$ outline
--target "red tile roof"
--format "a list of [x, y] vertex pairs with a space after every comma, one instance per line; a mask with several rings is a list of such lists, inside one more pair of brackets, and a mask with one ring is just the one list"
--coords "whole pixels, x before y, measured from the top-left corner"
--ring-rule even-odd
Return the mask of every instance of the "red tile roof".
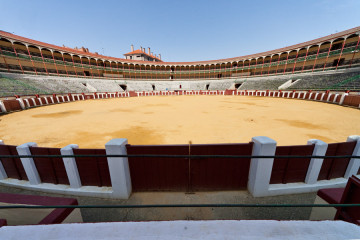
[[143, 54], [151, 58], [156, 59], [157, 59], [157, 60], [162, 62], [162, 60], [158, 58], [153, 55], [150, 55], [145, 52], [140, 50], [141, 49], [136, 49], [138, 50], [135, 50], [131, 52], [124, 54], [122, 54], [126, 56], [128, 55]]

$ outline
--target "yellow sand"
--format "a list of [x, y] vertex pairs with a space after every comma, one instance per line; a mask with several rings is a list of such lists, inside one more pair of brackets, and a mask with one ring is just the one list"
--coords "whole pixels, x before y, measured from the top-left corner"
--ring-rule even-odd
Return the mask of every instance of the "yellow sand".
[[234, 143], [249, 142], [253, 136], [267, 136], [277, 141], [279, 145], [306, 144], [308, 139], [318, 139], [328, 142], [336, 142], [345, 141], [348, 135], [360, 135], [360, 111], [356, 109], [318, 102], [291, 99], [235, 96], [154, 96], [149, 97], [94, 100], [90, 100], [47, 106], [9, 114], [0, 117], [0, 137], [5, 143], [18, 145], [28, 142], [36, 142], [39, 146], [50, 147], [63, 147], [69, 144], [77, 144], [83, 148], [104, 148], [105, 143], [114, 138], [127, 138], [130, 144], [186, 144], [190, 141], [195, 144], [210, 143]]

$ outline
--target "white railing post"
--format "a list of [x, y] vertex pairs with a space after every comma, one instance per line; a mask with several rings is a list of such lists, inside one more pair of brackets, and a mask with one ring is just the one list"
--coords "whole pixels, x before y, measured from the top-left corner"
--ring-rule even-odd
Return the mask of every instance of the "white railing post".
[[[2, 180], [8, 178], [7, 174], [5, 170], [1, 161], [0, 162], [0, 180]], [[3, 140], [0, 140], [0, 145], [4, 145], [4, 144]]]
[[[82, 186], [79, 173], [78, 170], [75, 158], [73, 157], [63, 157], [63, 160], [66, 172], [69, 180], [70, 186], [72, 188], [79, 188]], [[61, 155], [74, 155], [73, 150], [78, 148], [78, 145], [74, 144], [70, 144], [65, 147], [61, 148]]]
[[[19, 159], [21, 160], [21, 161], [27, 176], [31, 185], [36, 185], [41, 183], [41, 180], [38, 172], [36, 166], [32, 157], [23, 157]], [[37, 147], [37, 144], [33, 142], [29, 142], [16, 147], [17, 151], [19, 155], [31, 155], [31, 152], [29, 147]]]
[[339, 105], [342, 105], [344, 101], [345, 97], [349, 95], [348, 93], [343, 93], [341, 96], [341, 98], [339, 102]]
[[[128, 158], [126, 157], [108, 157], [107, 159], [109, 168], [112, 186], [113, 192], [113, 197], [119, 198], [128, 199], [132, 191], [132, 187], [129, 167]], [[126, 144], [128, 143], [127, 139], [121, 138], [113, 139], [106, 143], [105, 146], [107, 155], [127, 155]]]
[[[356, 175], [360, 167], [360, 159], [358, 158], [351, 158], [344, 176], [344, 178], [348, 178], [352, 176], [352, 175]], [[354, 136], [350, 136], [347, 138], [347, 142], [352, 142], [356, 141], [356, 145], [352, 154], [354, 156], [360, 156], [360, 136], [356, 135], [352, 135]]]
[[[316, 183], [323, 163], [324, 158], [311, 158], [307, 173], [305, 180], [306, 185], [307, 184], [312, 184]], [[310, 139], [307, 143], [307, 145], [315, 145], [312, 155], [315, 156], [325, 156], [328, 146], [328, 144], [320, 140], [314, 139]]]
[[25, 109], [25, 105], [22, 99], [20, 98], [15, 99], [18, 101], [20, 105], [23, 110]]
[[[272, 170], [274, 158], [253, 158], [251, 159], [249, 175], [248, 188], [249, 192], [255, 197], [266, 196], [269, 190], [269, 187]], [[266, 156], [264, 155], [274, 156], [276, 149], [276, 141], [264, 136], [252, 137], [252, 142], [254, 142], [252, 153], [252, 156]]]
[[3, 102], [0, 100], [0, 110], [5, 113], [7, 112], [7, 111]]

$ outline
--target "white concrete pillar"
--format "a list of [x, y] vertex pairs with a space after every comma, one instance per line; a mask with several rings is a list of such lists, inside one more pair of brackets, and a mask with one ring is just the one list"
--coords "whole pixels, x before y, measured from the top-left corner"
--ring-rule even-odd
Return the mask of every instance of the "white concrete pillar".
[[320, 101], [323, 101], [324, 97], [326, 93], [322, 93]]
[[[27, 176], [31, 185], [36, 185], [41, 183], [40, 177], [32, 157], [23, 158], [25, 157], [19, 159], [21, 160], [21, 161]], [[31, 155], [31, 153], [29, 147], [37, 147], [37, 144], [33, 142], [29, 142], [16, 147], [17, 151], [19, 155]]]
[[6, 111], [7, 113], [7, 111], [3, 102], [0, 100], [0, 110], [5, 113]]
[[[129, 167], [128, 158], [126, 157], [108, 157], [107, 159], [109, 168], [112, 186], [113, 192], [113, 197], [119, 198], [128, 199], [132, 191], [132, 187]], [[127, 139], [121, 138], [113, 139], [109, 141], [109, 142], [105, 144], [106, 152], [107, 155], [127, 155], [126, 146], [127, 142], [128, 143]]]
[[[348, 178], [352, 176], [352, 175], [356, 175], [360, 167], [360, 158], [351, 158], [344, 176], [344, 178]], [[354, 136], [350, 136], [347, 138], [347, 142], [351, 142], [356, 141], [356, 145], [352, 154], [354, 156], [360, 156], [360, 136], [358, 135], [352, 135]]]
[[[275, 158], [253, 158], [251, 159], [249, 175], [248, 188], [249, 192], [255, 197], [266, 196], [268, 192], [274, 159]], [[263, 136], [259, 136], [257, 137], [253, 137], [252, 140], [254, 143], [252, 154], [254, 156], [263, 156], [268, 155], [272, 156], [275, 155], [276, 147], [276, 141], [267, 137]]]
[[[323, 162], [324, 158], [311, 158], [307, 173], [305, 180], [305, 183], [309, 184], [313, 184], [317, 182], [318, 178]], [[315, 145], [312, 155], [315, 156], [325, 156], [328, 146], [328, 144], [320, 140], [312, 139], [310, 139], [307, 143], [307, 145]]]
[[[75, 158], [73, 157], [63, 157], [63, 160], [64, 164], [71, 188], [79, 188], [82, 186], [79, 173], [78, 170]], [[74, 144], [70, 144], [65, 147], [61, 148], [61, 155], [74, 155], [73, 150], [78, 148], [78, 145]]]
[[292, 97], [293, 99], [294, 97], [296, 92], [293, 92]]
[[[1, 161], [0, 162], [0, 180], [2, 180], [8, 178], [7, 174], [5, 170]], [[4, 144], [3, 140], [0, 140], [0, 145], [4, 145]]]
[[339, 94], [335, 94], [335, 96], [333, 100], [333, 103], [335, 103], [337, 98]]
[[30, 105], [28, 99], [24, 99], [26, 107], [25, 105], [25, 107], [30, 108]]
[[309, 95], [308, 100], [311, 100], [311, 96], [313, 95], [312, 91]]
[[34, 106], [37, 106], [36, 102], [34, 98], [31, 98], [32, 102], [33, 102]]
[[341, 96], [341, 98], [339, 102], [339, 105], [342, 105], [344, 101], [345, 97], [349, 95], [348, 93], [343, 93]]
[[318, 91], [315, 95], [314, 100], [317, 101], [317, 96], [319, 95]]
[[329, 102], [330, 100], [330, 96], [331, 98], [332, 93], [329, 93], [329, 94], [326, 101]]
[[19, 103], [22, 109], [24, 110], [25, 109], [25, 105], [22, 99], [20, 98], [15, 99], [20, 102]]

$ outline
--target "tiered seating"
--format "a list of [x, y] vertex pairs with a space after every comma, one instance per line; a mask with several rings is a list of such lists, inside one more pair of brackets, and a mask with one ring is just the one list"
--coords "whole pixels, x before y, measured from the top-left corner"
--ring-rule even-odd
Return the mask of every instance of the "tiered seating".
[[330, 89], [334, 88], [335, 89], [356, 90], [360, 89], [360, 78], [358, 81], [350, 82], [348, 84], [337, 87], [336, 85], [348, 79], [357, 75], [359, 75], [359, 72], [350, 72], [348, 73], [325, 73], [320, 75], [316, 74], [312, 75], [302, 76], [299, 81], [298, 81], [289, 87], [288, 89], [298, 90], [303, 89]]
[[289, 80], [289, 77], [285, 78], [284, 77], [279, 79], [268, 79], [265, 77], [266, 78], [246, 79], [245, 81], [241, 86], [239, 89], [240, 90], [277, 90], [279, 86], [280, 86]]

